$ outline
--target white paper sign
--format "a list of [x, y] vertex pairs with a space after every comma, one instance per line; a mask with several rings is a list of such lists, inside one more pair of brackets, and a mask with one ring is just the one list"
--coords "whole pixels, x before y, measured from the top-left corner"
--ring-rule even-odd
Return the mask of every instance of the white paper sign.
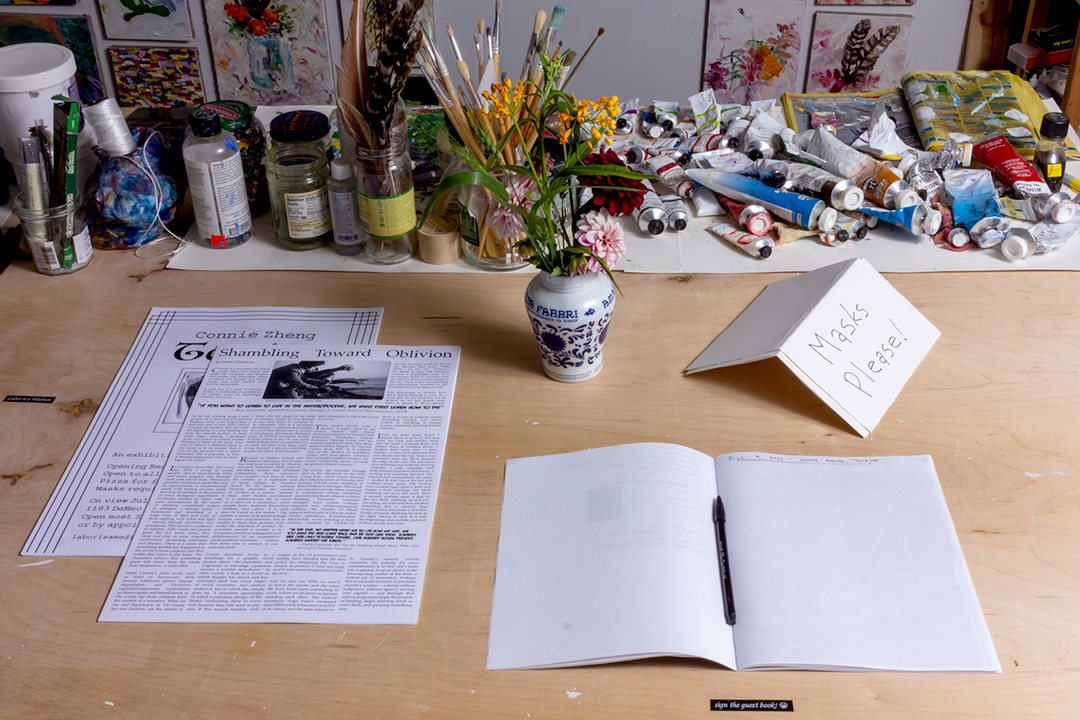
[[774, 357], [778, 357], [817, 395], [864, 437], [869, 435], [941, 333], [864, 259], [857, 258], [770, 284], [738, 318], [685, 370], [686, 374]]

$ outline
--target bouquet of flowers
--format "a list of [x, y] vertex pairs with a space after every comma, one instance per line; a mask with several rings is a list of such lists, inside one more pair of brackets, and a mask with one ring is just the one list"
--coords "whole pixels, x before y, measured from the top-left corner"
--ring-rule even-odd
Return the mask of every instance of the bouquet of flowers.
[[[480, 229], [481, 250], [493, 234], [495, 245], [518, 255], [552, 276], [610, 272], [625, 253], [622, 226], [614, 217], [629, 214], [640, 206], [646, 187], [639, 181], [647, 176], [629, 170], [614, 152], [598, 149], [603, 138], [611, 136], [620, 110], [616, 96], [595, 101], [579, 100], [563, 89], [564, 57], [538, 55], [538, 73], [515, 85], [508, 78], [482, 92], [466, 114], [455, 99], [442, 97], [450, 119], [465, 145], [456, 149], [468, 168], [444, 178], [434, 190], [425, 210], [425, 218], [441, 194], [459, 186], [472, 186], [489, 198]], [[437, 69], [423, 55], [420, 62], [438, 94], [445, 90], [436, 78]], [[588, 203], [582, 203], [581, 196], [587, 187], [593, 195]]]
[[225, 2], [223, 7], [228, 23], [229, 32], [245, 37], [249, 36], [260, 37], [267, 35], [279, 36], [291, 33], [294, 28], [294, 22], [290, 14], [292, 10], [283, 3], [271, 4], [270, 0], [239, 0], [239, 2]]

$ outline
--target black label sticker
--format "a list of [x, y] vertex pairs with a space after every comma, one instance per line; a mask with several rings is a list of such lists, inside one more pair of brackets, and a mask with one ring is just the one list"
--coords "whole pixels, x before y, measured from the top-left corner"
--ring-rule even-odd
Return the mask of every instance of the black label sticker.
[[744, 711], [767, 712], [794, 712], [793, 702], [789, 700], [744, 700], [722, 699], [714, 699], [710, 701], [710, 711]]
[[8, 395], [4, 398], [4, 402], [44, 403], [53, 403], [56, 397], [42, 396]]

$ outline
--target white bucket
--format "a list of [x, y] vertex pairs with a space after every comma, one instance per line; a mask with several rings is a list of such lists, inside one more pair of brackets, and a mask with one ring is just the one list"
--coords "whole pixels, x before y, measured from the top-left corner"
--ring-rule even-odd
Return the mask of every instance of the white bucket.
[[48, 130], [52, 130], [53, 105], [52, 96], [60, 94], [79, 100], [75, 75], [76, 65], [73, 53], [64, 46], [45, 43], [25, 43], [0, 48], [0, 144], [8, 160], [18, 168], [22, 163], [22, 153], [19, 138], [30, 136], [29, 128], [40, 118]]

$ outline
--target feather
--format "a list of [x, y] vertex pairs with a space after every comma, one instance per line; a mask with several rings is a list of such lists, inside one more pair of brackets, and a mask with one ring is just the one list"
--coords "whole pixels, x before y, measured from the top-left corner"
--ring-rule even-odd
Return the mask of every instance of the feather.
[[362, 72], [361, 68], [366, 68], [365, 29], [366, 0], [354, 0], [348, 33], [343, 44], [338, 73], [338, 98], [346, 101], [354, 108], [364, 107], [366, 95], [365, 86], [366, 72]]
[[873, 69], [877, 61], [884, 52], [900, 33], [901, 28], [897, 26], [889, 26], [878, 30], [864, 45], [863, 57], [859, 65], [857, 74], [861, 77], [867, 76]]
[[863, 45], [869, 33], [871, 24], [869, 19], [864, 18], [858, 22], [849, 35], [845, 47], [840, 66], [841, 75], [845, 80], [845, 84], [852, 84], [855, 79], [864, 54]]
[[415, 30], [416, 20], [425, 0], [403, 0], [397, 12], [393, 13], [382, 33], [381, 41], [376, 49], [375, 60], [368, 73], [370, 92], [366, 95], [364, 105], [361, 109], [364, 117], [371, 129], [374, 143], [380, 148], [387, 142], [393, 121], [394, 111], [412, 67], [413, 61], [421, 45], [420, 35]]

